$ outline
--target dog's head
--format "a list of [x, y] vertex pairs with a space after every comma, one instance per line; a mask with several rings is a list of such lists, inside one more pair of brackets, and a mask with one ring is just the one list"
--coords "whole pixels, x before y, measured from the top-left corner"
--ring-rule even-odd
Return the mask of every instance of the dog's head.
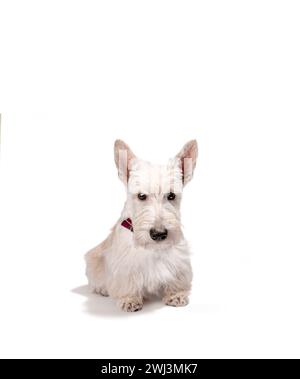
[[155, 165], [137, 158], [127, 144], [120, 140], [115, 141], [115, 162], [117, 166], [120, 179], [123, 181], [127, 188], [127, 206], [128, 216], [132, 221], [134, 238], [135, 244], [149, 248], [166, 248], [179, 242], [182, 236], [180, 217], [180, 206], [183, 187], [192, 179], [197, 157], [197, 144], [196, 140], [192, 140], [185, 145], [180, 152], [165, 165]]

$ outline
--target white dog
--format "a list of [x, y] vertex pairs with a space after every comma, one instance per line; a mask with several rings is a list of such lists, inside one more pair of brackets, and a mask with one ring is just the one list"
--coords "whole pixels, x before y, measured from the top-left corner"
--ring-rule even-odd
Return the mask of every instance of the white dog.
[[176, 157], [169, 160], [167, 165], [159, 166], [140, 160], [122, 140], [116, 140], [114, 149], [115, 160], [121, 179], [127, 187], [127, 199], [120, 218], [105, 241], [87, 253], [85, 257], [87, 266], [86, 271], [90, 287], [94, 292], [117, 299], [120, 306], [124, 311], [137, 311], [142, 308], [144, 299], [151, 295], [157, 295], [162, 297], [165, 304], [173, 306], [183, 306], [187, 304], [192, 278], [192, 273], [189, 255], [189, 249], [181, 230], [180, 207], [183, 186], [191, 180], [196, 163], [197, 155], [197, 142], [194, 140], [187, 143]]

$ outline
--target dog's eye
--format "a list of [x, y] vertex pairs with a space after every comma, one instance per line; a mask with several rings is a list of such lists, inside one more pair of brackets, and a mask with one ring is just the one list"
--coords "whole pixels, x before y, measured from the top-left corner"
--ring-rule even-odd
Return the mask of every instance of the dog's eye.
[[147, 196], [146, 194], [140, 193], [138, 195], [139, 200], [144, 201], [142, 200], [146, 200]]
[[170, 201], [175, 199], [176, 197], [176, 195], [172, 192], [170, 192], [167, 197], [168, 201], [169, 199]]

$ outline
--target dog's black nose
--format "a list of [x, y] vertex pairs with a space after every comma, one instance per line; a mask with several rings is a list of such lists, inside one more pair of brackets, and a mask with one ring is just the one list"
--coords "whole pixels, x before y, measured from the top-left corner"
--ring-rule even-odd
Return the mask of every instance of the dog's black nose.
[[153, 228], [151, 229], [150, 230], [150, 235], [153, 240], [157, 241], [161, 241], [166, 239], [168, 234], [168, 232], [165, 228], [164, 231], [157, 231], [157, 230]]

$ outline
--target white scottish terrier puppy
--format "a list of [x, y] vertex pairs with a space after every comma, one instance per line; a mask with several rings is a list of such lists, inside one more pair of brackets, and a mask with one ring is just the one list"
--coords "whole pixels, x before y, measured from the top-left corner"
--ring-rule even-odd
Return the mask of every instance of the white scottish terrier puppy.
[[196, 163], [197, 155], [197, 142], [194, 140], [187, 143], [175, 158], [169, 160], [167, 165], [155, 165], [137, 158], [126, 143], [120, 140], [116, 140], [114, 148], [115, 160], [120, 177], [127, 189], [127, 199], [120, 218], [113, 228], [107, 239], [86, 254], [87, 275], [90, 287], [94, 292], [117, 299], [119, 305], [125, 311], [131, 312], [140, 310], [143, 306], [143, 300], [151, 295], [161, 296], [165, 304], [173, 306], [183, 306], [187, 304], [189, 292], [191, 288], [192, 274], [188, 245], [182, 233], [180, 217], [180, 206], [183, 186], [191, 180]]

